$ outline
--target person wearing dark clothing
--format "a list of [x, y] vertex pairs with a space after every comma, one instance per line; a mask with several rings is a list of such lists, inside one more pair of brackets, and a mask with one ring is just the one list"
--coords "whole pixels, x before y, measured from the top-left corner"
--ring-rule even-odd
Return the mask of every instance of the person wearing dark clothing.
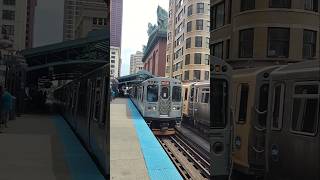
[[1, 99], [0, 103], [1, 109], [1, 120], [5, 127], [7, 127], [7, 123], [9, 119], [9, 114], [12, 109], [12, 100], [13, 98], [11, 94], [2, 87], [4, 86], [0, 86]]

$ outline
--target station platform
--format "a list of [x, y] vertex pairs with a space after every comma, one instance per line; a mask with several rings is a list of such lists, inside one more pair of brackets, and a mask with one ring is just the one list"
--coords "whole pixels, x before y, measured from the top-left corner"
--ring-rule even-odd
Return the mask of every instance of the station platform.
[[174, 165], [156, 138], [143, 119], [130, 99], [124, 98], [117, 98], [111, 102], [110, 113], [110, 165], [111, 179], [121, 179], [125, 180], [129, 179], [144, 180], [181, 180], [183, 179]]
[[55, 115], [24, 114], [22, 116], [8, 122], [8, 128], [1, 130], [0, 137], [0, 180], [18, 180], [22, 179], [43, 180], [101, 180], [105, 179], [87, 152], [73, 133], [69, 126], [61, 116]]

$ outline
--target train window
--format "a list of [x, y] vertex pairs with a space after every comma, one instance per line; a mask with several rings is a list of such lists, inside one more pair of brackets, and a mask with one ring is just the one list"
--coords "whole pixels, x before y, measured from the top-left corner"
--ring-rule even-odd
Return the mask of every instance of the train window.
[[142, 93], [141, 102], [143, 102], [144, 96], [144, 86], [142, 86]]
[[228, 102], [227, 104], [228, 98], [228, 85], [226, 80], [215, 79], [210, 84], [210, 88], [212, 91], [212, 95], [213, 97], [211, 99], [210, 104], [213, 108], [210, 108], [210, 128], [223, 128], [226, 126], [227, 122], [227, 114]]
[[95, 105], [94, 119], [97, 121], [100, 119], [100, 105], [101, 107], [100, 103], [101, 103], [100, 91], [96, 91], [95, 104]]
[[247, 84], [241, 84], [240, 89], [240, 102], [239, 102], [238, 123], [245, 123], [247, 114], [247, 106], [249, 90], [249, 85]]
[[316, 134], [319, 112], [319, 85], [317, 84], [306, 84], [304, 85], [296, 85], [294, 90], [292, 110], [292, 122], [291, 127], [293, 131], [300, 133], [312, 135]]
[[147, 101], [150, 102], [157, 102], [158, 100], [158, 85], [148, 85], [147, 88]]
[[270, 84], [264, 84], [260, 87], [259, 100], [259, 104], [258, 109], [260, 112], [258, 114], [258, 122], [261, 127], [265, 127], [266, 125], [267, 113], [268, 103], [269, 85]]
[[164, 85], [161, 89], [161, 93], [160, 94], [163, 99], [168, 99], [169, 95], [170, 97], [169, 91], [169, 87], [165, 86]]
[[284, 93], [284, 84], [280, 84], [275, 86], [273, 94], [273, 99], [272, 116], [272, 130], [280, 130], [282, 127], [282, 119], [283, 111]]
[[196, 97], [196, 102], [199, 102], [198, 92], [198, 88], [196, 88], [195, 99]]
[[193, 102], [194, 92], [194, 88], [192, 86], [190, 94], [190, 101]]
[[175, 102], [180, 102], [181, 100], [181, 87], [177, 86], [173, 86], [172, 93], [172, 101]]
[[188, 88], [186, 88], [185, 91], [184, 100], [187, 100], [188, 94]]

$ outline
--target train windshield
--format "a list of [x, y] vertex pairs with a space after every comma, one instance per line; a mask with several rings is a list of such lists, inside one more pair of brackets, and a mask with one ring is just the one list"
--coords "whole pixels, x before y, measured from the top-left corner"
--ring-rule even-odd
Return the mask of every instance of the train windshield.
[[158, 85], [148, 85], [147, 88], [147, 101], [150, 102], [157, 102], [158, 100]]
[[164, 85], [161, 89], [161, 94], [160, 94], [162, 98], [163, 99], [168, 99], [169, 95], [169, 87], [165, 86]]
[[210, 85], [212, 90], [212, 97], [210, 103], [211, 108], [210, 109], [210, 114], [211, 118], [210, 125], [211, 128], [223, 128], [226, 126], [227, 122], [227, 114], [228, 102], [227, 104], [228, 96], [228, 85], [226, 80], [216, 79], [215, 78]]
[[177, 86], [174, 86], [172, 90], [172, 101], [175, 102], [180, 102], [181, 100], [181, 87]]

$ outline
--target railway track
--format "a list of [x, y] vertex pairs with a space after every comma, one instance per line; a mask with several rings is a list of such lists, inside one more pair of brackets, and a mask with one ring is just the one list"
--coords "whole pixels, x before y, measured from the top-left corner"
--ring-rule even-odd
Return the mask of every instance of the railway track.
[[204, 180], [209, 179], [210, 175], [209, 170], [210, 165], [208, 161], [204, 158], [194, 149], [182, 138], [177, 135], [172, 135], [174, 136], [164, 137], [158, 137], [158, 140], [161, 144], [179, 171], [183, 178], [188, 180], [190, 179], [195, 180]]

